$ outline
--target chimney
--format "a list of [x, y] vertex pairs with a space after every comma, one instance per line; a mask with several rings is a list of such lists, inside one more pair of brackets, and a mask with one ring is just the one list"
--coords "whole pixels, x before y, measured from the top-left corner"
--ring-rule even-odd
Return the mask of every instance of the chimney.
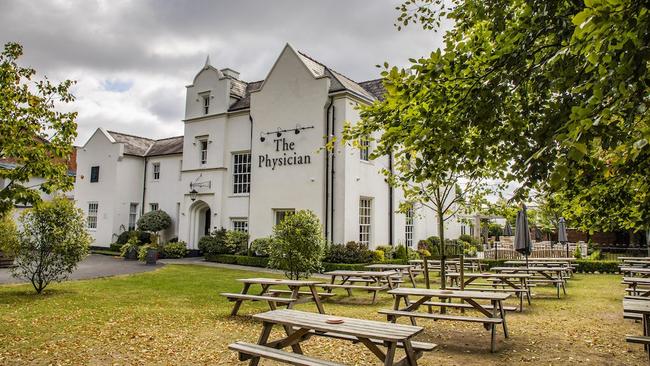
[[239, 80], [239, 72], [236, 71], [229, 68], [225, 68], [220, 70], [226, 77], [229, 77], [234, 79]]

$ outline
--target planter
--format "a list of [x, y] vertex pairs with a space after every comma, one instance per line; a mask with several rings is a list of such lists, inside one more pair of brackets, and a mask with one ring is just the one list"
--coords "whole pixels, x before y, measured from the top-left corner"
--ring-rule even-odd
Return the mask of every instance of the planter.
[[138, 258], [138, 250], [136, 247], [132, 247], [126, 252], [126, 256], [123, 258], [126, 260], [137, 260]]
[[158, 249], [152, 248], [148, 248], [147, 250], [146, 261], [145, 261], [147, 265], [155, 265], [157, 261], [158, 257]]

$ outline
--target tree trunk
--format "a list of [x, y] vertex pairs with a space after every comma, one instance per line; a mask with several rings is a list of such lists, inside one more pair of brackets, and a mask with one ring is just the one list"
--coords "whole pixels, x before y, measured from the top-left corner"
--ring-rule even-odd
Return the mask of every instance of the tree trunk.
[[440, 241], [441, 263], [440, 275], [441, 285], [441, 289], [446, 289], [446, 266], [445, 262], [446, 258], [446, 248], [444, 232], [444, 220], [443, 216], [442, 207], [439, 205], [437, 209], [438, 230]]

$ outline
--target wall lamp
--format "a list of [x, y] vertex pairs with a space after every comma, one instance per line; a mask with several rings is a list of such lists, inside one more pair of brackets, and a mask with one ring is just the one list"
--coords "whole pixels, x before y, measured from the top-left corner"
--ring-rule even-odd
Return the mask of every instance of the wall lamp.
[[282, 136], [283, 133], [288, 132], [294, 132], [294, 134], [298, 134], [303, 130], [312, 129], [315, 127], [313, 126], [309, 126], [305, 127], [301, 126], [298, 124], [296, 124], [296, 127], [291, 129], [280, 129], [278, 126], [277, 130], [269, 132], [260, 132], [260, 142], [264, 142], [266, 139], [265, 135], [271, 135], [275, 134], [278, 138]]
[[190, 185], [190, 191], [189, 193], [191, 201], [195, 201], [198, 195], [198, 190], [197, 192], [196, 188], [202, 188], [204, 187], [211, 188], [211, 181], [197, 182], [197, 180], [201, 178], [202, 174], [193, 182], [190, 182], [189, 187]]

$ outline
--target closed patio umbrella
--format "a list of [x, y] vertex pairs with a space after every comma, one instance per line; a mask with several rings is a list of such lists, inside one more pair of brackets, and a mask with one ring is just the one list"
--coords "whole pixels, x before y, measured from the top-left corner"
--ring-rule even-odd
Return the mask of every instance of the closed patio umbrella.
[[566, 246], [567, 257], [569, 257], [569, 251], [567, 235], [565, 218], [561, 217], [558, 223], [558, 241]]
[[520, 253], [525, 255], [526, 259], [526, 267], [528, 267], [528, 257], [532, 252], [530, 236], [526, 207], [525, 205], [522, 205], [522, 209], [517, 214], [515, 234], [514, 245], [515, 250]]
[[511, 226], [510, 225], [508, 221], [507, 220], [504, 226], [503, 232], [503, 236], [511, 236], [513, 235]]

